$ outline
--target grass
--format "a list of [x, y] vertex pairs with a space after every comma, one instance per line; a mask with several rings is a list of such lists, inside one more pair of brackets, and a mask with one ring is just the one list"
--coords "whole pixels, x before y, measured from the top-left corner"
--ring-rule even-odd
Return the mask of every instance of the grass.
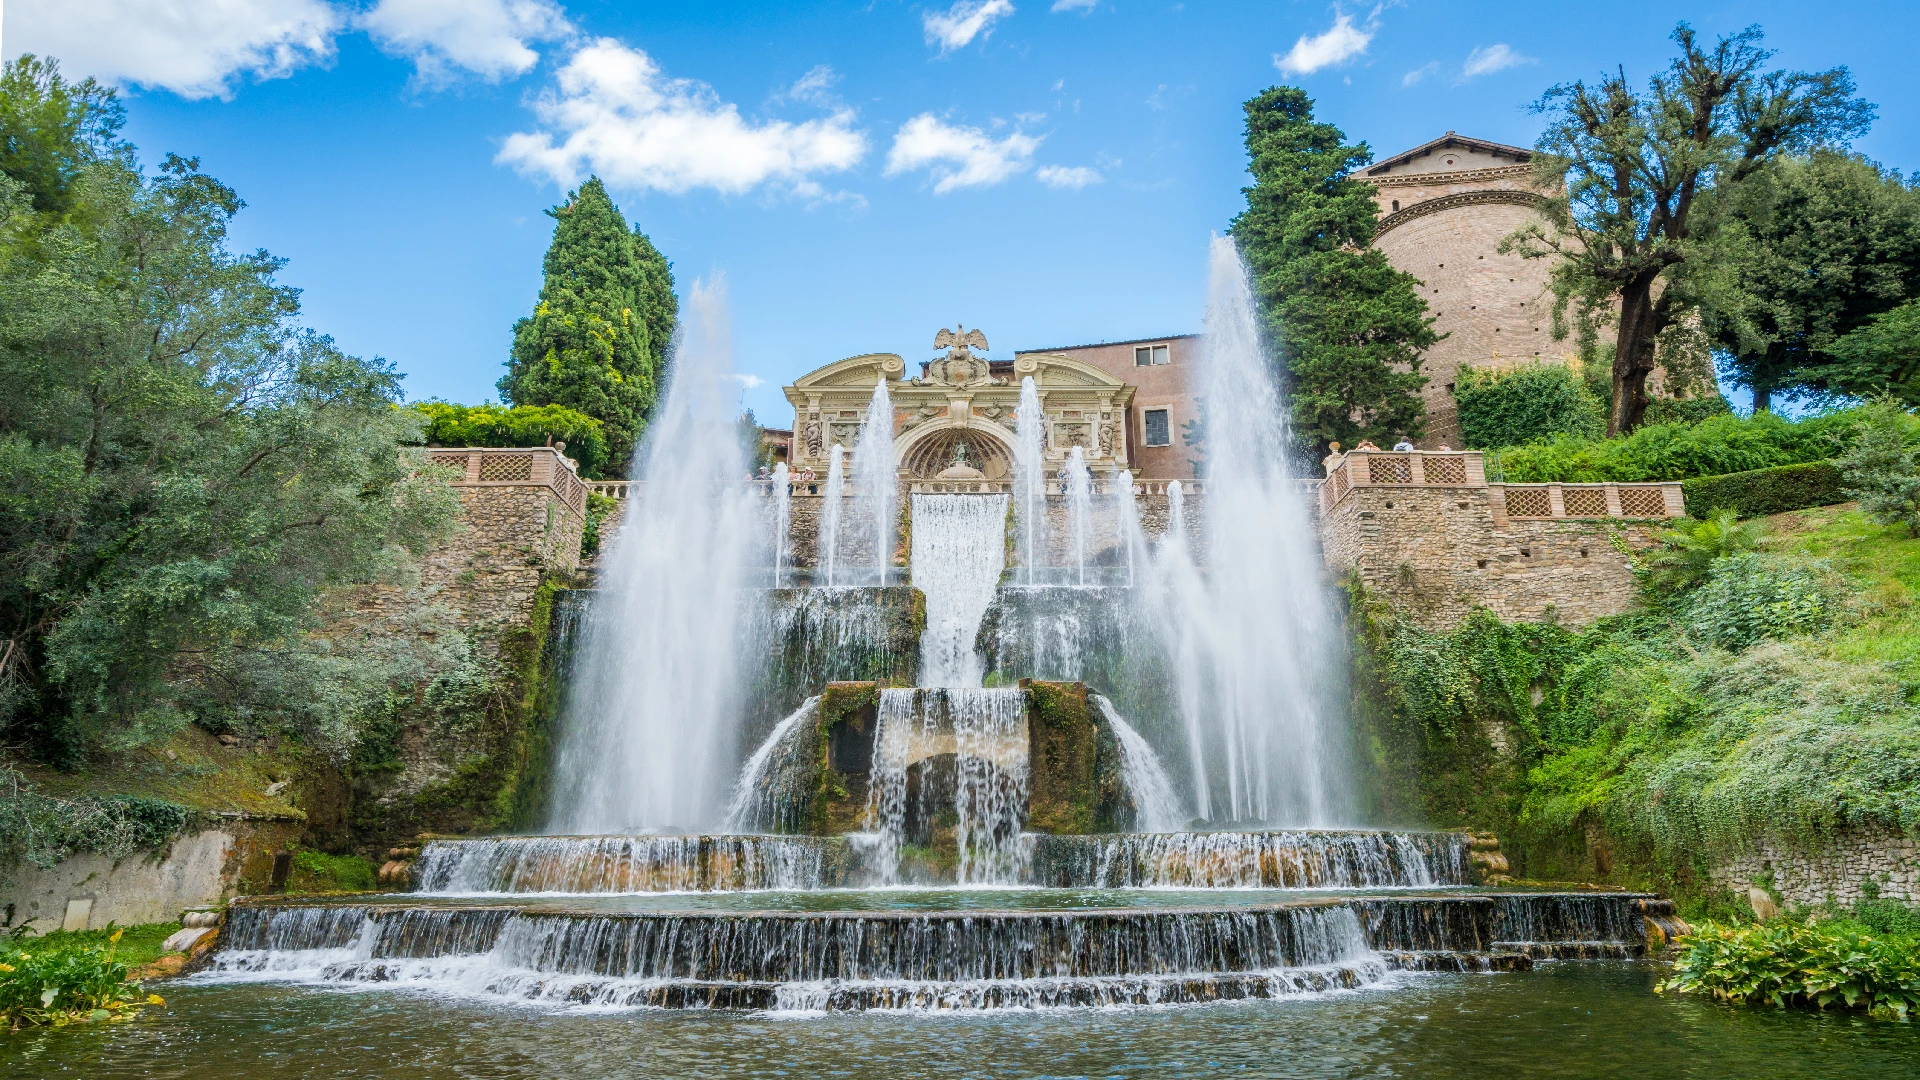
[[64, 772], [23, 761], [15, 765], [43, 793], [68, 798], [84, 795], [131, 795], [161, 800], [204, 811], [238, 811], [262, 817], [300, 819], [306, 815], [292, 802], [292, 785], [269, 797], [265, 792], [276, 781], [293, 779], [298, 771], [297, 754], [290, 746], [263, 754], [244, 747], [230, 748], [202, 729], [190, 724], [166, 743], [113, 756], [79, 772]]
[[1770, 516], [1768, 550], [1828, 560], [1860, 588], [1858, 612], [1849, 624], [1807, 644], [1811, 650], [1841, 662], [1882, 665], [1906, 682], [1920, 681], [1920, 583], [1920, 539], [1909, 537], [1904, 527], [1876, 525], [1852, 504]]
[[286, 891], [293, 893], [342, 893], [375, 891], [377, 885], [377, 867], [368, 859], [355, 855], [331, 855], [311, 849], [298, 849], [294, 854], [292, 870], [286, 885]]
[[80, 948], [107, 947], [114, 932], [121, 932], [116, 948], [116, 957], [130, 965], [137, 966], [151, 963], [163, 955], [161, 946], [167, 937], [181, 929], [181, 924], [175, 921], [74, 932], [60, 930], [36, 937], [24, 936], [10, 940], [13, 947], [31, 956]]

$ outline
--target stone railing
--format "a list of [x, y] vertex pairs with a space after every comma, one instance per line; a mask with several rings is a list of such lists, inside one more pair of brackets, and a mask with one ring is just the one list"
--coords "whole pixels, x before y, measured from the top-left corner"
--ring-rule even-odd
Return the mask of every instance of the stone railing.
[[588, 484], [578, 477], [576, 463], [551, 447], [512, 449], [488, 448], [436, 448], [428, 450], [429, 459], [436, 464], [455, 467], [464, 471], [463, 479], [455, 481], [456, 486], [479, 487], [542, 486], [552, 489], [559, 501], [584, 517]]
[[[902, 479], [901, 490], [905, 493], [1012, 493], [1015, 487], [1011, 480], [968, 480]], [[644, 481], [587, 480], [582, 482], [586, 489], [622, 502], [641, 493]], [[826, 481], [823, 475], [810, 480], [791, 480], [788, 484], [790, 495], [797, 497], [820, 496], [825, 495]], [[1136, 496], [1167, 495], [1170, 479], [1136, 479], [1132, 487]], [[1205, 479], [1182, 479], [1177, 481], [1186, 496], [1205, 495], [1207, 488]], [[1116, 494], [1118, 489], [1115, 481], [1095, 478], [1090, 491], [1097, 496]], [[1046, 481], [1044, 495], [1063, 496], [1068, 495], [1068, 485], [1056, 479]], [[764, 495], [771, 496], [774, 482], [769, 480], [743, 481]], [[1298, 482], [1301, 491], [1310, 494], [1320, 486], [1321, 481], [1309, 479]], [[847, 496], [856, 496], [862, 492], [849, 480], [843, 490]]]
[[1509, 518], [1671, 518], [1685, 515], [1681, 486], [1678, 482], [1575, 484], [1501, 484], [1487, 482], [1483, 453], [1476, 451], [1350, 451], [1326, 460], [1327, 478], [1319, 487], [1322, 512], [1329, 512], [1355, 489], [1375, 487], [1437, 487], [1490, 489], [1496, 514]]

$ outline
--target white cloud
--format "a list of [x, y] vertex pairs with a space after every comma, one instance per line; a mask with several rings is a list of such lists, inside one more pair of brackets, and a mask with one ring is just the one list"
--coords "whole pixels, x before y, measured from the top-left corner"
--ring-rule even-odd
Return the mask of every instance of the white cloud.
[[568, 39], [575, 31], [559, 5], [548, 0], [382, 0], [357, 21], [384, 51], [413, 59], [421, 82], [443, 85], [463, 69], [493, 82], [530, 71], [539, 58], [531, 43]]
[[742, 118], [736, 105], [721, 100], [710, 87], [693, 80], [668, 79], [648, 54], [613, 39], [599, 39], [581, 47], [557, 73], [556, 86], [535, 100], [532, 107], [545, 130], [509, 135], [495, 160], [569, 186], [591, 171], [618, 187], [677, 193], [700, 187], [739, 194], [764, 184], [777, 184], [810, 198], [820, 190], [809, 182], [814, 175], [846, 170], [864, 158], [868, 144], [850, 109], [800, 123], [772, 120], [755, 123]]
[[886, 174], [890, 176], [927, 167], [935, 178], [934, 192], [941, 195], [957, 188], [996, 184], [1027, 170], [1042, 139], [1016, 131], [997, 141], [978, 128], [950, 126], [928, 112], [911, 119], [897, 131], [887, 159]]
[[1469, 79], [1517, 66], [1537, 62], [1532, 58], [1523, 56], [1504, 43], [1498, 43], [1473, 49], [1466, 61], [1462, 73], [1463, 79]]
[[743, 388], [749, 390], [757, 388], [764, 384], [764, 379], [756, 375], [745, 373], [732, 373], [729, 377], [740, 383]]
[[1099, 0], [1055, 0], [1050, 10], [1054, 13], [1074, 11], [1091, 12], [1098, 6]]
[[945, 13], [928, 11], [923, 16], [923, 25], [928, 43], [938, 43], [943, 54], [966, 46], [979, 36], [990, 33], [993, 22], [1013, 13], [1015, 9], [1010, 0], [958, 0]]
[[1338, 12], [1333, 26], [1323, 33], [1313, 36], [1302, 35], [1285, 56], [1274, 54], [1273, 63], [1283, 74], [1296, 75], [1310, 74], [1329, 66], [1339, 64], [1365, 52], [1376, 31], [1376, 24], [1370, 21], [1365, 27], [1355, 27], [1350, 16]]
[[1044, 166], [1036, 171], [1036, 178], [1043, 183], [1056, 189], [1079, 190], [1091, 184], [1101, 183], [1104, 179], [1100, 173], [1091, 168], [1083, 167]]
[[836, 101], [831, 89], [840, 82], [840, 77], [830, 65], [821, 64], [814, 67], [803, 75], [781, 95], [786, 99], [822, 106], [832, 105]]
[[1440, 65], [1438, 61], [1432, 61], [1427, 64], [1407, 72], [1401, 80], [1403, 87], [1410, 87], [1439, 72]]
[[197, 0], [167, 4], [152, 0], [17, 0], [6, 15], [6, 42], [11, 56], [26, 52], [59, 58], [67, 75], [167, 89], [186, 98], [229, 97], [235, 76], [250, 75], [258, 79], [285, 77], [302, 66], [330, 61], [343, 18], [335, 8], [320, 0]]

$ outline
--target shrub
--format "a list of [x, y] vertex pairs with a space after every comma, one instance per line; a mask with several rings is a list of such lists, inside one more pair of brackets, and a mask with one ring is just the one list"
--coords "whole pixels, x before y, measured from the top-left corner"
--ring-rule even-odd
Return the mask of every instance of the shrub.
[[1865, 1009], [1874, 1015], [1905, 1018], [1920, 1004], [1920, 950], [1913, 939], [1881, 937], [1850, 921], [1815, 923], [1786, 920], [1738, 927], [1705, 922], [1681, 942], [1673, 974], [1658, 985], [1659, 992], [1704, 993], [1731, 1004], [1770, 1003], [1779, 1008], [1795, 1005], [1824, 1009], [1832, 1005]]
[[602, 421], [560, 405], [509, 407], [488, 403], [470, 407], [436, 400], [415, 403], [411, 408], [427, 416], [429, 423], [425, 438], [430, 445], [454, 447], [517, 447], [540, 446], [551, 440], [567, 442], [566, 453], [579, 462], [582, 476], [598, 477], [607, 460], [608, 448]]
[[142, 996], [142, 984], [128, 981], [129, 965], [115, 958], [115, 948], [122, 934], [115, 930], [105, 946], [79, 946], [27, 951], [13, 944], [0, 944], [0, 1022], [14, 1028], [41, 1025], [64, 1026], [69, 1024], [127, 1019], [139, 1005], [164, 1003], [157, 995]]
[[162, 847], [179, 835], [192, 820], [192, 811], [174, 803], [133, 796], [59, 798], [34, 790], [19, 773], [0, 765], [0, 882], [7, 879], [9, 871], [23, 862], [48, 869], [76, 852], [91, 852], [117, 859], [138, 850]]
[[1579, 376], [1563, 364], [1532, 363], [1504, 372], [1459, 368], [1453, 393], [1466, 446], [1477, 448], [1516, 446], [1562, 435], [1593, 439], [1605, 434], [1606, 406], [1592, 395]]
[[[1503, 450], [1501, 462], [1507, 482], [1632, 482], [1684, 480], [1829, 459], [1843, 453], [1853, 440], [1860, 423], [1859, 410], [1845, 410], [1793, 422], [1768, 413], [1747, 417], [1720, 415], [1695, 423], [1649, 424], [1622, 438], [1606, 440], [1557, 437], [1549, 441]], [[1909, 418], [1903, 427], [1905, 439], [1920, 438], [1920, 421]]]
[[1707, 644], [1738, 651], [1762, 640], [1820, 629], [1833, 620], [1831, 575], [1824, 563], [1793, 563], [1763, 553], [1732, 554], [1712, 561], [1706, 583], [1685, 600], [1681, 618], [1690, 636]]
[[589, 491], [587, 497], [587, 508], [582, 536], [581, 554], [582, 560], [590, 560], [596, 557], [601, 547], [601, 529], [605, 519], [619, 509], [619, 500], [595, 491]]
[[1840, 468], [1831, 460], [1760, 469], [1709, 477], [1694, 477], [1681, 482], [1689, 515], [1703, 516], [1717, 509], [1731, 509], [1747, 516], [1765, 515], [1845, 502], [1849, 497]]
[[1757, 548], [1764, 534], [1764, 522], [1740, 522], [1736, 510], [1723, 508], [1696, 520], [1684, 520], [1660, 536], [1666, 547], [1650, 558], [1647, 582], [1656, 593], [1679, 592], [1699, 584], [1707, 578], [1716, 560]]
[[1879, 524], [1904, 524], [1910, 536], [1920, 536], [1920, 460], [1906, 435], [1914, 417], [1893, 406], [1881, 404], [1863, 408], [1858, 440], [1837, 463], [1845, 479], [1847, 493], [1859, 499], [1863, 510]]
[[1665, 424], [1674, 423], [1695, 424], [1717, 416], [1731, 415], [1732, 408], [1725, 398], [1716, 393], [1709, 396], [1686, 398], [1655, 398], [1650, 400], [1643, 416], [1643, 424]]

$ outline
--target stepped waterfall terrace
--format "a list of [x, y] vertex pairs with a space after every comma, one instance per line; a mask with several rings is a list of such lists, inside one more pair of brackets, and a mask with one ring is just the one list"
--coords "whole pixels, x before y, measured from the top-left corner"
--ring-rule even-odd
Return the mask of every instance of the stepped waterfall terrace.
[[[1029, 1009], [1290, 999], [1399, 984], [1423, 972], [1524, 972], [1540, 961], [1638, 958], [1677, 929], [1670, 904], [1652, 895], [1488, 888], [1483, 844], [1464, 833], [1209, 825], [1193, 811], [1192, 754], [1169, 673], [1180, 661], [1149, 625], [1159, 608], [1139, 585], [1024, 585], [1006, 555], [1011, 508], [1006, 495], [919, 495], [911, 509], [911, 585], [750, 588], [742, 620], [750, 644], [736, 778], [712, 831], [502, 836], [428, 841], [411, 865], [412, 892], [351, 901], [264, 897], [235, 905], [205, 981], [381, 986], [550, 1005], [798, 1012]], [[591, 595], [569, 597], [559, 631], [576, 640], [595, 617]]]

